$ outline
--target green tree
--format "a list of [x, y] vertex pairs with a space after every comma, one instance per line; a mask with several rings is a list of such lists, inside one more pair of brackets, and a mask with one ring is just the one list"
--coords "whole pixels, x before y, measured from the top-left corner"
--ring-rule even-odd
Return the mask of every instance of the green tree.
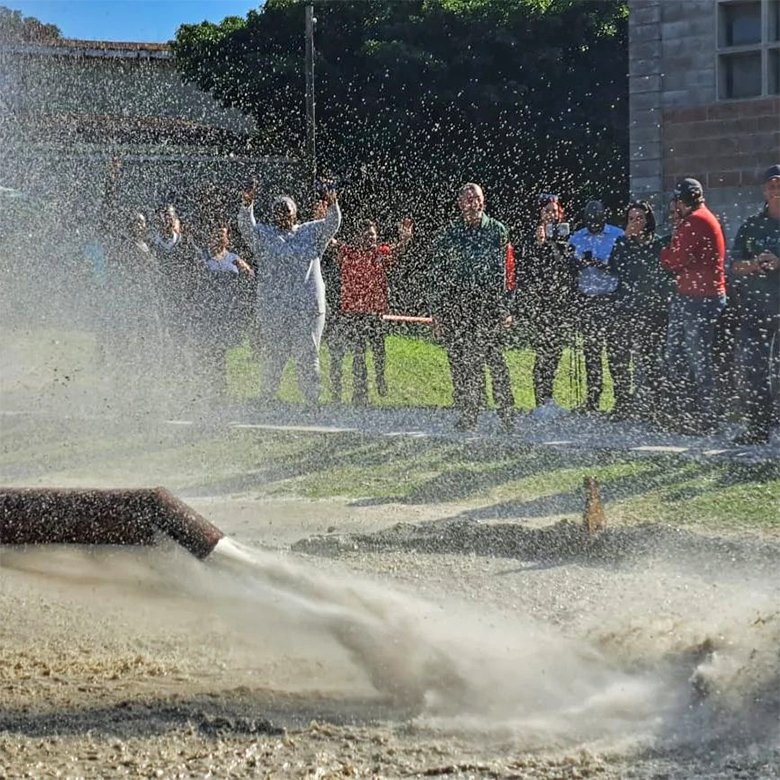
[[4, 6], [0, 6], [0, 40], [9, 41], [32, 42], [45, 42], [61, 38], [61, 32], [56, 25], [44, 23], [34, 17], [22, 15], [20, 11], [12, 10]]
[[[368, 0], [316, 3], [316, 59], [319, 168], [353, 178], [354, 214], [364, 202], [380, 220], [403, 208], [429, 217], [433, 226], [451, 206], [456, 186], [466, 179], [483, 183], [493, 212], [512, 223], [521, 224], [540, 190], [556, 189], [575, 206], [596, 193], [617, 204], [625, 197], [627, 153], [627, 3], [617, 0]], [[261, 10], [215, 24], [183, 25], [172, 44], [181, 74], [221, 100], [254, 116], [260, 129], [255, 148], [262, 153], [301, 154], [305, 138], [303, 4], [297, 0], [268, 0]]]

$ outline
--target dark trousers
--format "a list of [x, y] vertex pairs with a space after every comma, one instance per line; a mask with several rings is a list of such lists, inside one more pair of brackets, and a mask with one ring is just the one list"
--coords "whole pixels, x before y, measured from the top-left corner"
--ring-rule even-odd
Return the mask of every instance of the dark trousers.
[[772, 424], [773, 412], [772, 369], [772, 344], [778, 333], [778, 317], [774, 317], [767, 313], [747, 309], [742, 312], [739, 337], [740, 355], [744, 373], [744, 408], [750, 430], [760, 433], [768, 433]]
[[340, 400], [342, 393], [343, 360], [347, 352], [347, 344], [344, 319], [339, 311], [328, 310], [323, 337], [327, 345], [329, 354], [329, 374], [331, 395], [334, 400]]
[[477, 417], [485, 395], [485, 367], [490, 371], [495, 405], [502, 414], [514, 408], [514, 401], [507, 364], [505, 360], [503, 342], [504, 331], [502, 321], [462, 321], [442, 323], [443, 337], [449, 360], [453, 387], [453, 405], [465, 416], [472, 419]]
[[565, 347], [572, 339], [571, 313], [555, 309], [551, 301], [547, 303], [552, 307], [546, 311], [533, 312], [531, 316], [531, 345], [535, 352], [535, 360], [533, 370], [533, 378], [536, 404], [541, 405], [552, 399], [555, 376]]
[[642, 418], [652, 418], [662, 401], [662, 387], [665, 379], [664, 360], [668, 322], [667, 310], [622, 309], [617, 311], [612, 339], [613, 345], [610, 367], [615, 393], [616, 406], [628, 408]]
[[616, 378], [613, 374], [614, 393], [616, 398], [627, 397], [630, 391], [630, 379], [628, 375], [628, 361], [624, 355], [619, 355], [616, 348], [615, 335], [617, 325], [616, 320], [614, 298], [610, 295], [602, 295], [588, 296], [580, 294], [578, 301], [578, 325], [582, 336], [587, 386], [586, 401], [586, 408], [593, 410], [598, 408], [603, 386], [603, 376], [602, 361], [605, 350], [611, 372], [617, 365]]
[[385, 327], [380, 315], [376, 314], [342, 314], [345, 347], [353, 354], [353, 403], [366, 404], [368, 397], [368, 383], [366, 359], [368, 347], [372, 352], [377, 388], [382, 394], [385, 384]]

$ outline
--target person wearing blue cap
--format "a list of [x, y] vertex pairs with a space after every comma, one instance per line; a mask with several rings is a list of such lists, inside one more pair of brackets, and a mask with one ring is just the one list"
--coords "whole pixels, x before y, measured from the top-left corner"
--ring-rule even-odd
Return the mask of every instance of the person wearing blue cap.
[[772, 345], [780, 343], [780, 163], [769, 167], [763, 177], [765, 206], [740, 227], [733, 246], [731, 270], [740, 300], [740, 350], [744, 368], [746, 389], [745, 406], [747, 429], [735, 442], [742, 445], [766, 443], [769, 439], [773, 413], [772, 372]]

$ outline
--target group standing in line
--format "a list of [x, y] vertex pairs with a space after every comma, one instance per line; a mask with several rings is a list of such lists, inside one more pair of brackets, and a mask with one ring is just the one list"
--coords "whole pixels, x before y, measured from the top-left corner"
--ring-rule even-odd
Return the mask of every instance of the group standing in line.
[[[670, 204], [671, 236], [659, 238], [652, 206], [637, 200], [626, 206], [624, 229], [608, 223], [603, 202], [594, 199], [585, 206], [581, 228], [572, 233], [558, 195], [542, 193], [533, 227], [513, 243], [507, 227], [486, 213], [484, 192], [476, 182], [461, 186], [456, 199], [459, 214], [432, 242], [424, 297], [436, 337], [445, 348], [449, 361], [458, 429], [473, 430], [486, 400], [485, 372], [489, 370], [495, 406], [505, 431], [515, 425], [515, 400], [506, 358], [506, 334], [520, 322], [534, 351], [535, 416], [551, 417], [563, 412], [553, 399], [554, 382], [563, 367], [575, 390], [581, 385], [579, 353], [583, 354], [585, 395], [580, 409], [591, 414], [603, 406], [604, 364], [608, 365], [614, 389], [613, 418], [640, 420], [689, 433], [707, 434], [729, 414], [717, 392], [718, 321], [726, 304], [727, 283], [739, 326], [738, 358], [746, 389], [744, 413], [748, 424], [742, 443], [765, 443], [776, 420], [777, 388], [773, 386], [780, 315], [780, 165], [773, 165], [764, 173], [764, 207], [739, 229], [727, 267], [723, 229], [707, 206], [701, 184], [691, 177], [679, 181]], [[106, 329], [103, 351], [130, 361], [119, 331], [132, 328], [142, 349], [150, 346], [155, 330], [169, 333], [168, 343], [193, 345], [199, 361], [215, 377], [214, 392], [222, 391], [225, 352], [247, 329], [247, 290], [254, 289], [253, 326], [262, 366], [261, 402], [270, 402], [277, 394], [285, 365], [292, 359], [305, 403], [317, 406], [321, 392], [319, 355], [323, 334], [330, 353], [331, 392], [341, 400], [343, 357], [352, 353], [354, 405], [368, 404], [367, 348], [372, 349], [377, 394], [387, 394], [383, 316], [389, 313], [388, 269], [404, 255], [415, 234], [411, 219], [402, 220], [395, 244], [381, 243], [377, 222], [365, 220], [351, 243], [336, 238], [342, 219], [337, 190], [325, 186], [310, 221], [299, 222], [297, 204], [287, 195], [273, 199], [268, 224], [256, 221], [254, 187], [244, 190], [237, 220], [240, 235], [251, 256], [247, 261], [231, 250], [228, 219], [213, 220], [198, 237], [187, 234], [172, 203], [160, 208], [150, 228], [138, 212], [106, 242], [109, 270], [114, 269], [124, 289], [114, 300], [113, 327]], [[157, 302], [145, 311], [133, 306], [130, 298]], [[173, 359], [184, 351], [173, 347]], [[568, 347], [569, 364], [562, 365]]]

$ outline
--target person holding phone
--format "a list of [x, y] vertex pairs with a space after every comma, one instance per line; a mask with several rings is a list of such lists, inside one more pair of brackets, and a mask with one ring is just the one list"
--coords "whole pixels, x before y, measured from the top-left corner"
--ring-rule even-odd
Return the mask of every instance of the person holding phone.
[[552, 400], [554, 379], [565, 346], [570, 343], [574, 330], [574, 312], [573, 301], [575, 282], [569, 239], [569, 228], [559, 196], [551, 193], [541, 193], [537, 199], [538, 217], [532, 233], [522, 244], [517, 270], [518, 280], [517, 310], [527, 330], [535, 356], [533, 378], [536, 406], [532, 416], [542, 419], [549, 419], [559, 416], [565, 411]]
[[773, 398], [772, 385], [773, 361], [778, 362], [777, 352], [772, 355], [772, 345], [780, 342], [780, 164], [775, 164], [765, 171], [763, 181], [764, 207], [740, 227], [733, 245], [731, 271], [740, 302], [739, 347], [745, 374], [745, 411], [748, 429], [735, 441], [740, 444], [762, 444], [769, 440], [774, 408], [777, 398]]

